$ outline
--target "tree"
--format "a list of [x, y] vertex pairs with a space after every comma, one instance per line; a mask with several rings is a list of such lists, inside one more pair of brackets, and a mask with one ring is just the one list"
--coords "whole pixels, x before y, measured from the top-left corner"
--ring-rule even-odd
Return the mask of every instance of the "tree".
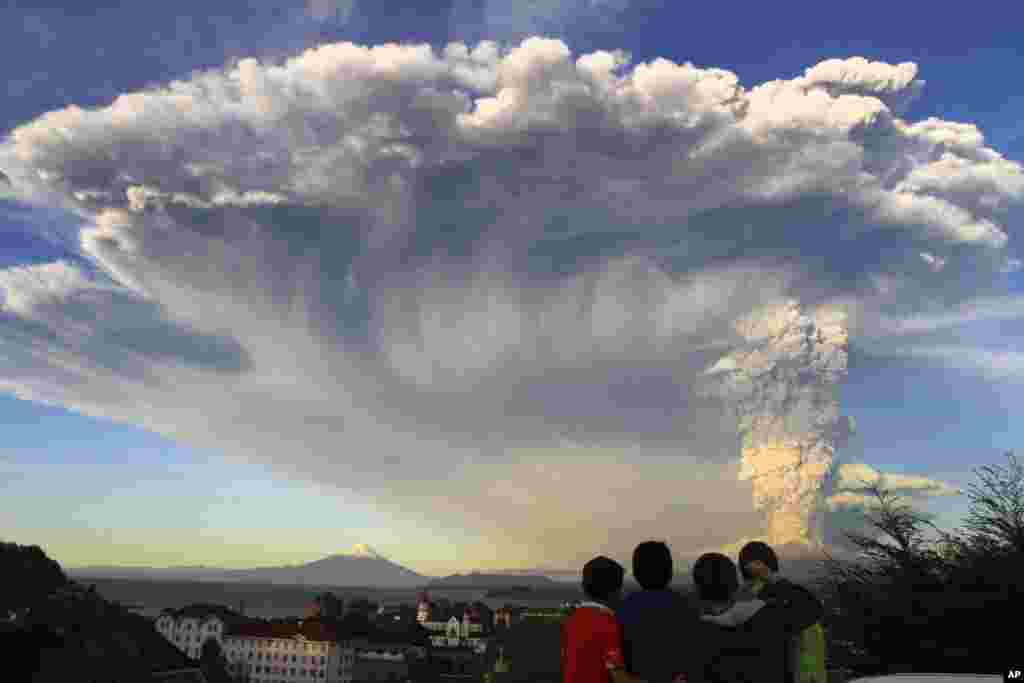
[[0, 542], [0, 612], [0, 618], [5, 618], [9, 612], [31, 606], [63, 586], [69, 583], [59, 564], [47, 556], [38, 545], [24, 546], [13, 543]]
[[228, 664], [218, 641], [214, 638], [208, 638], [202, 646], [199, 665], [208, 683], [230, 683], [231, 679], [228, 670]]
[[1006, 452], [1008, 466], [988, 465], [975, 469], [980, 482], [969, 486], [967, 492], [971, 506], [964, 525], [966, 539], [969, 545], [979, 551], [990, 553], [1024, 555], [1024, 464], [1020, 463], [1012, 452]]
[[[901, 501], [895, 493], [877, 484], [865, 484], [865, 491], [877, 502], [876, 511], [864, 515], [868, 527], [874, 530], [875, 534], [846, 533], [848, 539], [858, 550], [858, 561], [850, 563], [839, 562], [830, 556], [826, 564], [828, 573], [835, 579], [859, 582], [897, 581], [903, 584], [930, 586], [940, 585], [948, 569], [947, 554], [941, 551], [941, 542], [927, 540], [926, 528], [937, 530], [927, 516]], [[939, 537], [946, 538], [940, 530]]]
[[316, 595], [314, 602], [318, 605], [321, 617], [330, 618], [342, 618], [344, 611], [344, 601], [331, 592], [327, 592]]
[[355, 637], [370, 635], [373, 631], [373, 625], [367, 615], [362, 612], [351, 611], [344, 616], [340, 622], [340, 629], [345, 633]]
[[368, 613], [374, 611], [378, 605], [370, 601], [364, 597], [358, 597], [349, 601], [347, 605], [346, 613], [351, 612], [359, 612]]
[[873, 511], [864, 515], [866, 524], [873, 533], [846, 533], [847, 537], [858, 551], [855, 561], [842, 562], [830, 557], [826, 562], [826, 588], [846, 616], [830, 628], [869, 653], [869, 657], [879, 669], [861, 673], [897, 672], [918, 669], [924, 656], [934, 658], [934, 653], [924, 651], [920, 644], [926, 641], [945, 642], [938, 620], [942, 613], [942, 602], [936, 598], [950, 573], [948, 554], [940, 553], [940, 541], [927, 538], [926, 530], [935, 528], [926, 515], [914, 509], [893, 492], [877, 484], [865, 483], [864, 488], [876, 503]]
[[[1020, 542], [1024, 535], [1024, 470], [1010, 454], [1010, 467], [986, 466], [977, 470], [980, 482], [969, 489], [972, 503], [963, 531], [949, 533], [936, 529], [927, 516], [898, 501], [897, 495], [878, 486], [865, 486], [877, 503], [875, 510], [864, 517], [875, 534], [846, 534], [858, 551], [856, 562], [838, 562], [830, 557], [826, 564], [826, 584], [845, 618], [829, 617], [831, 633], [843, 630], [843, 637], [868, 652], [873, 663], [858, 673], [865, 674], [944, 670], [951, 672], [996, 673], [997, 665], [1014, 646], [1015, 630], [964, 627], [971, 624], [1008, 623], [1019, 615], [1022, 579]], [[939, 532], [933, 541], [925, 533], [930, 529]]]

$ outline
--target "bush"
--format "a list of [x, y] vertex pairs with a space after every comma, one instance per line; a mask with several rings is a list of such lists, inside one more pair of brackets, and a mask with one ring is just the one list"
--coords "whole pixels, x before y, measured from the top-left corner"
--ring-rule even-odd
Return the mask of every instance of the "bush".
[[7, 614], [13, 611], [32, 606], [50, 594], [69, 583], [58, 563], [47, 556], [39, 546], [22, 546], [14, 543], [0, 542], [0, 618], [6, 618]]
[[859, 651], [860, 674], [943, 671], [954, 673], [997, 673], [1010, 650], [1012, 629], [998, 625], [1013, 623], [1013, 616], [1020, 613], [1024, 562], [1024, 470], [1009, 453], [1010, 467], [986, 466], [978, 470], [980, 483], [969, 489], [972, 503], [964, 528], [953, 533], [939, 531], [938, 540], [927, 540], [925, 533], [931, 522], [884, 489], [868, 487], [878, 501], [877, 511], [866, 518], [878, 535], [848, 534], [860, 555], [854, 562], [827, 561], [824, 586], [832, 604], [840, 612], [827, 618], [833, 644], [848, 652]]

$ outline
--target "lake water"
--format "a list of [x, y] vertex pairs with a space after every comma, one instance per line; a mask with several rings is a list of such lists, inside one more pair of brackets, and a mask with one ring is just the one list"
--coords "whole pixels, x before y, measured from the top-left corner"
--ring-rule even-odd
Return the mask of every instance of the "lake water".
[[[315, 596], [324, 590], [331, 590], [345, 601], [359, 596], [384, 605], [404, 604], [415, 605], [418, 595], [416, 590], [323, 588], [194, 582], [171, 582], [90, 578], [82, 582], [95, 584], [97, 591], [107, 599], [119, 602], [136, 612], [152, 618], [157, 616], [164, 608], [179, 608], [192, 603], [208, 603], [224, 605], [238, 611], [244, 603], [244, 614], [264, 619], [294, 617], [303, 615]], [[556, 608], [564, 601], [582, 598], [578, 589], [570, 585], [563, 591], [540, 594], [517, 594], [508, 597], [488, 598], [485, 591], [452, 589], [429, 591], [432, 599], [445, 598], [454, 602], [481, 601], [493, 610], [509, 603], [532, 608]]]

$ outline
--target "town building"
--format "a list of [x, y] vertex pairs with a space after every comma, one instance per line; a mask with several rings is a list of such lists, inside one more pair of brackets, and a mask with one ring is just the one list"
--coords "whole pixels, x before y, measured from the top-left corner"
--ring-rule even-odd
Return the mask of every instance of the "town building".
[[203, 644], [210, 639], [216, 640], [223, 650], [223, 637], [227, 628], [256, 621], [221, 605], [195, 604], [178, 609], [164, 609], [154, 622], [157, 631], [189, 657], [193, 659], [198, 659], [202, 651]]
[[420, 624], [430, 620], [431, 610], [433, 606], [428, 593], [424, 591], [419, 594], [417, 605], [417, 620]]
[[325, 683], [350, 683], [354, 682], [355, 651], [350, 642], [339, 642], [339, 633], [333, 628], [317, 619], [280, 623], [262, 623], [244, 624], [228, 628], [223, 638], [223, 651], [228, 663], [228, 671], [233, 677], [244, 678], [254, 683], [291, 683], [317, 681]]
[[451, 647], [433, 648], [431, 655], [432, 670], [437, 677], [444, 681], [455, 681], [459, 680], [476, 682], [481, 680], [486, 672], [486, 654], [469, 647], [461, 646], [457, 647]]
[[307, 608], [306, 613], [306, 618], [341, 618], [344, 614], [344, 602], [338, 597], [332, 593], [328, 592], [316, 596]]
[[381, 605], [378, 609], [374, 621], [379, 624], [409, 626], [418, 623], [418, 609], [406, 604], [395, 604], [393, 605]]
[[509, 628], [518, 623], [524, 618], [526, 608], [521, 606], [505, 605], [495, 610], [493, 621], [495, 627], [503, 626]]
[[360, 638], [347, 638], [345, 643], [355, 651], [357, 681], [368, 680], [382, 681], [393, 680], [430, 680], [432, 647], [429, 633], [422, 625], [414, 621], [408, 621], [404, 616], [399, 620], [379, 618], [371, 631]]
[[342, 642], [343, 646], [354, 654], [354, 680], [360, 683], [367, 681], [407, 681], [415, 671], [421, 671], [428, 657], [427, 643], [405, 632], [376, 631], [369, 635], [357, 637], [346, 637]]
[[422, 592], [417, 607], [417, 621], [430, 633], [432, 646], [439, 648], [469, 648], [482, 653], [486, 648], [487, 637], [492, 633], [493, 617], [490, 609], [482, 603], [448, 605], [431, 602], [428, 594]]

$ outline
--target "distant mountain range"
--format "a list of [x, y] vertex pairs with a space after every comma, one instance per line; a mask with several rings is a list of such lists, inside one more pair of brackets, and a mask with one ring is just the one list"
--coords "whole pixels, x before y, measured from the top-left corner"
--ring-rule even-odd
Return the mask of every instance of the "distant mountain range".
[[390, 561], [364, 544], [356, 544], [348, 553], [331, 556], [302, 565], [245, 569], [227, 569], [198, 566], [162, 568], [140, 567], [109, 567], [97, 566], [67, 569], [67, 573], [83, 577], [214, 582], [229, 583], [253, 583], [298, 586], [401, 588], [417, 588], [428, 583], [431, 579]]
[[528, 569], [490, 570], [489, 575], [505, 577], [542, 577], [557, 582], [579, 582], [581, 577], [581, 570], [546, 568], [531, 568]]
[[[486, 590], [525, 587], [535, 590], [560, 588], [570, 584], [578, 585], [581, 579], [580, 569], [564, 569], [548, 567], [496, 570], [438, 577], [425, 576], [389, 560], [365, 544], [356, 544], [347, 553], [334, 555], [302, 565], [243, 569], [226, 569], [199, 565], [161, 568], [96, 566], [65, 569], [67, 574], [80, 577], [161, 581], [189, 581], [323, 587], [406, 589], [463, 589]], [[802, 548], [783, 547], [778, 548], [782, 564], [782, 574], [799, 581], [809, 581], [821, 568], [821, 558]], [[693, 558], [677, 558], [674, 585], [683, 586], [691, 583], [690, 570]], [[632, 577], [627, 573], [625, 580], [627, 590], [636, 589]], [[723, 549], [734, 558], [739, 545], [736, 549]]]
[[545, 576], [535, 574], [509, 573], [500, 572], [488, 573], [473, 572], [469, 574], [456, 574], [430, 581], [426, 587], [430, 589], [447, 589], [462, 588], [485, 589], [520, 587], [541, 588], [560, 587], [561, 583]]
[[[823, 550], [793, 544], [774, 547], [780, 560], [781, 573], [788, 578], [803, 583], [812, 582], [819, 577], [825, 557]], [[488, 575], [506, 577], [543, 577], [563, 585], [567, 583], [580, 584], [582, 567], [575, 569], [564, 569], [545, 567], [524, 569], [490, 570]], [[674, 562], [675, 575], [671, 584], [677, 586], [692, 586], [692, 566], [703, 551], [675, 557]], [[745, 540], [720, 548], [708, 549], [727, 554], [735, 563], [740, 548], [745, 544]], [[848, 560], [853, 559], [843, 548], [831, 547], [827, 549], [834, 558]], [[638, 588], [630, 572], [630, 567], [627, 560], [624, 568], [626, 569], [625, 586], [626, 590], [634, 590]]]

